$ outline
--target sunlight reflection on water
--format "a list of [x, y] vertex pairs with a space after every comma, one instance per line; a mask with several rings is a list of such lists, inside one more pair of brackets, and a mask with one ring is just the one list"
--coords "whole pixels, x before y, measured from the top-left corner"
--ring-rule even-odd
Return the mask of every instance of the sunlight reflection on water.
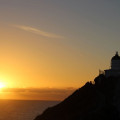
[[46, 108], [54, 105], [60, 102], [56, 101], [37, 101], [31, 100], [33, 101], [25, 100], [0, 100], [0, 120], [32, 120], [38, 115], [42, 113]]

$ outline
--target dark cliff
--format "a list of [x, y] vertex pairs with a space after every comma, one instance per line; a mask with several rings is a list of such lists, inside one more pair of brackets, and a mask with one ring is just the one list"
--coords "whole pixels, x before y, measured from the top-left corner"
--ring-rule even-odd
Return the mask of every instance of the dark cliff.
[[116, 77], [111, 77], [107, 78], [103, 75], [99, 75], [101, 76], [96, 77], [94, 81], [96, 83], [92, 84], [91, 82], [87, 82], [84, 86], [77, 90], [71, 95], [69, 97], [59, 104], [53, 107], [47, 109], [40, 115], [35, 118], [35, 120], [107, 120], [105, 119], [114, 120], [120, 120], [119, 117], [120, 119], [120, 77], [114, 78]]

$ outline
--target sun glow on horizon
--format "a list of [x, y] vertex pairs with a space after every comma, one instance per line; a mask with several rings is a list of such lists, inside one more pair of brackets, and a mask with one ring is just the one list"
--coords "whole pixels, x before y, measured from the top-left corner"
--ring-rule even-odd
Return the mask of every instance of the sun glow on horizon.
[[4, 83], [0, 82], [0, 89], [4, 88], [6, 85]]

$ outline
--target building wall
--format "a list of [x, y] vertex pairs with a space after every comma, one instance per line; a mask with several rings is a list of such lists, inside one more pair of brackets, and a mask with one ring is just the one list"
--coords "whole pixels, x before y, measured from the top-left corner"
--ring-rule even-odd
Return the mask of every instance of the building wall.
[[116, 70], [120, 70], [120, 60], [112, 60], [111, 65], [111, 69]]
[[120, 70], [115, 70], [109, 69], [111, 70], [105, 70], [105, 76], [107, 77], [114, 76], [115, 77], [120, 76]]

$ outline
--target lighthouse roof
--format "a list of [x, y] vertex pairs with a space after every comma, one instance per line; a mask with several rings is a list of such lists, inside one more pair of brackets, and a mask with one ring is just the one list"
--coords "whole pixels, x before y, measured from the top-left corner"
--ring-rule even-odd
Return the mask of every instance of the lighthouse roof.
[[120, 57], [117, 51], [115, 55], [116, 56], [113, 56], [111, 60], [120, 60]]

